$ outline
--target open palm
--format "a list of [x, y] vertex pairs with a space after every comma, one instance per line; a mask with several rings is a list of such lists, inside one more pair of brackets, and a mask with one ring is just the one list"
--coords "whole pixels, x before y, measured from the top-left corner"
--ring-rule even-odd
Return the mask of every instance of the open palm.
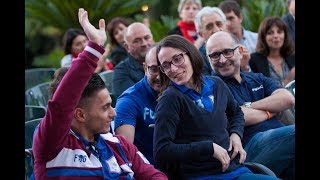
[[81, 25], [89, 40], [94, 42], [100, 45], [101, 46], [103, 46], [107, 38], [105, 28], [105, 23], [104, 19], [100, 19], [99, 22], [99, 29], [96, 29], [89, 21], [88, 16], [88, 12], [83, 9], [84, 8], [79, 8], [78, 14], [79, 22]]

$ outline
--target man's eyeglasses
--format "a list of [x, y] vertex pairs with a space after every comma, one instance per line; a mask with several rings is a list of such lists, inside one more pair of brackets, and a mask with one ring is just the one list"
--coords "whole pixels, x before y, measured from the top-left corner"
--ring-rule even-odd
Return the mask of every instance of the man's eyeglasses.
[[159, 66], [160, 70], [164, 73], [167, 73], [171, 71], [171, 64], [176, 65], [174, 66], [179, 66], [183, 64], [185, 60], [183, 55], [187, 52], [182, 52], [182, 53], [175, 55], [172, 57], [172, 61], [168, 62], [164, 62]]
[[220, 60], [221, 54], [226, 58], [230, 58], [233, 57], [234, 53], [234, 51], [240, 46], [238, 46], [232, 49], [224, 49], [223, 51], [219, 52], [214, 52], [208, 55], [208, 57], [212, 60], [210, 61], [215, 61], [215, 62]]
[[150, 65], [152, 66], [147, 66], [148, 71], [150, 75], [158, 75], [159, 73], [159, 67], [155, 65]]

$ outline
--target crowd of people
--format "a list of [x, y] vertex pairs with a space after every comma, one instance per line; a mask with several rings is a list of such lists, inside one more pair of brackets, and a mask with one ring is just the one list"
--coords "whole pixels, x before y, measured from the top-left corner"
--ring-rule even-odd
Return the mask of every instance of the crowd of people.
[[[150, 26], [140, 22], [129, 23], [124, 17], [116, 17], [106, 24], [104, 19], [100, 19], [98, 28], [92, 25], [85, 9], [79, 8], [78, 19], [82, 29], [71, 28], [67, 30], [63, 38], [65, 55], [61, 61], [61, 67], [57, 71], [49, 89], [51, 97], [48, 103], [45, 116], [35, 131], [32, 148], [34, 156], [34, 179], [193, 179], [197, 180], [210, 179], [295, 179], [295, 123], [292, 119], [290, 124], [283, 123], [282, 114], [294, 106], [296, 98], [284, 87], [295, 78], [294, 13], [295, 0], [288, 0], [289, 14], [284, 17], [267, 17], [261, 22], [258, 32], [252, 32], [244, 28], [242, 24], [244, 17], [240, 5], [234, 0], [225, 0], [216, 7], [203, 6], [201, 0], [180, 0], [177, 10], [180, 18], [176, 27], [168, 32], [167, 36], [155, 43]], [[276, 176], [257, 173], [245, 165], [246, 162], [258, 163], [270, 169]], [[107, 89], [99, 73], [107, 70], [113, 71], [112, 89]], [[110, 93], [116, 97], [116, 106], [112, 107], [112, 99]], [[109, 37], [111, 44], [105, 44]], [[114, 129], [110, 128], [114, 120]]]

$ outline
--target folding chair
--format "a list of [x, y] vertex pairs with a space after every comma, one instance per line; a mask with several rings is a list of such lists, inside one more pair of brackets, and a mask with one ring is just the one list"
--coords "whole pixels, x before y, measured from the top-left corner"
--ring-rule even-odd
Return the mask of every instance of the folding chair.
[[[290, 91], [293, 95], [294, 97], [295, 95], [295, 80], [292, 80], [292, 81], [288, 83], [285, 87], [286, 89]], [[290, 110], [295, 117], [295, 106], [293, 106]]]
[[50, 98], [50, 96], [48, 90], [49, 86], [51, 82], [46, 82], [42, 83], [30, 88], [31, 89], [26, 90], [25, 95], [25, 105], [28, 105], [41, 106], [46, 108], [48, 101]]
[[39, 119], [35, 119], [25, 122], [25, 179], [29, 180], [30, 177], [33, 171], [33, 163], [34, 161], [32, 149], [33, 136], [36, 129], [40, 122], [41, 122], [42, 118], [37, 118]]
[[288, 91], [289, 90], [295, 97], [295, 80], [292, 80], [292, 81], [288, 83], [285, 87]]
[[25, 180], [30, 180], [30, 176], [31, 176], [33, 172], [33, 168], [34, 160], [33, 155], [32, 148], [28, 148], [26, 149], [25, 150]]
[[30, 69], [26, 69], [25, 72], [25, 90], [26, 90], [41, 83], [46, 82], [52, 81], [54, 76], [55, 68], [34, 68]]
[[33, 136], [35, 130], [42, 119], [43, 118], [39, 118], [37, 119], [30, 120], [26, 122], [25, 123], [25, 149], [30, 148], [32, 148]]
[[45, 116], [46, 110], [43, 106], [26, 105], [25, 106], [25, 122], [33, 119], [43, 118]]
[[113, 70], [106, 70], [108, 71], [104, 71], [98, 74], [100, 75], [100, 76], [103, 80], [104, 81], [107, 88], [110, 93], [112, 92], [112, 80]]

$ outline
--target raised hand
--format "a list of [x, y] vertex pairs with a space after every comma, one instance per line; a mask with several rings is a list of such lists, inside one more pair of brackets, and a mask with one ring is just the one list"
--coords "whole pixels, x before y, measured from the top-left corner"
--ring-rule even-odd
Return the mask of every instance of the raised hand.
[[78, 14], [79, 22], [81, 25], [89, 40], [94, 42], [101, 46], [103, 46], [107, 39], [105, 28], [105, 21], [104, 19], [100, 19], [99, 22], [99, 29], [96, 29], [89, 21], [88, 16], [88, 12], [83, 9], [84, 8], [79, 8]]
[[240, 61], [240, 66], [243, 71], [247, 72], [249, 69], [248, 70], [248, 65], [250, 58], [250, 54], [248, 50], [245, 46], [241, 45], [240, 44], [240, 49], [239, 47], [240, 52], [242, 55], [242, 57]]

